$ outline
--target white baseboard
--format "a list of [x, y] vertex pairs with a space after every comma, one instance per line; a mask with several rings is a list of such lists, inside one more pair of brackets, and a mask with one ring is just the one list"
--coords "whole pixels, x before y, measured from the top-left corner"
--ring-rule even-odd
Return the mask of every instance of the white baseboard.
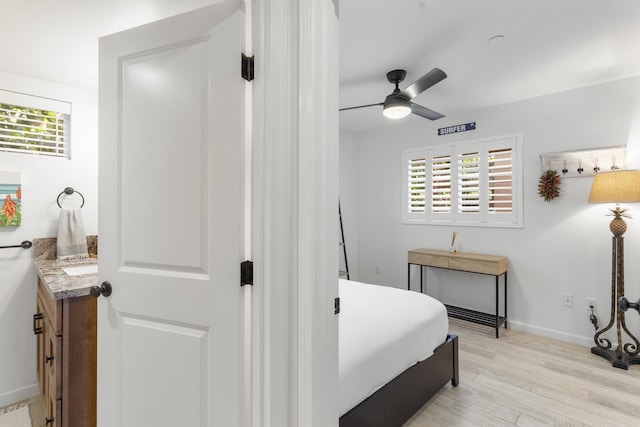
[[7, 406], [34, 396], [39, 394], [39, 388], [37, 383], [31, 385], [23, 387], [19, 389], [13, 390], [0, 394], [0, 407]]
[[594, 346], [593, 337], [585, 337], [567, 333], [551, 329], [543, 328], [536, 326], [534, 326], [520, 322], [508, 320], [508, 327], [515, 329], [550, 338], [581, 345], [585, 347], [589, 347]]

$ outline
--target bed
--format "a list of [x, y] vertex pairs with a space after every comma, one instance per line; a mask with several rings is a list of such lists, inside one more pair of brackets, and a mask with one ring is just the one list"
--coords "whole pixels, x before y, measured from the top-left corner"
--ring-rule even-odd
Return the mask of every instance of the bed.
[[395, 288], [340, 279], [339, 288], [341, 304], [339, 335], [340, 427], [387, 427], [400, 426], [414, 414], [436, 393], [450, 381], [454, 387], [458, 385], [458, 374], [457, 337], [448, 334], [448, 320], [445, 305], [426, 295]]

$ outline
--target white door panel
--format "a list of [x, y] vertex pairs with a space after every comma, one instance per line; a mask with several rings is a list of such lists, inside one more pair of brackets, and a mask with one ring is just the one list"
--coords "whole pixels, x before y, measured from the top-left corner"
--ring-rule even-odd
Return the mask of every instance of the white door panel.
[[208, 64], [204, 62], [209, 40], [193, 40], [185, 44], [122, 61], [122, 166], [120, 206], [127, 214], [123, 217], [121, 247], [123, 265], [180, 269], [201, 272], [206, 271], [206, 247], [207, 207], [201, 202], [206, 201], [208, 165], [205, 161], [208, 147], [208, 109], [203, 107], [208, 97]]
[[[127, 352], [122, 361], [122, 417], [127, 425], [144, 426], [196, 426], [205, 425], [207, 413], [206, 389], [208, 340], [209, 333], [201, 327], [178, 325], [159, 321], [132, 317], [123, 314], [121, 320], [121, 331], [122, 349]], [[149, 410], [141, 411], [140, 408], [155, 408], [159, 406], [170, 409], [166, 411]]]
[[179, 426], [239, 426], [240, 408], [242, 307], [239, 269], [242, 253], [244, 122], [244, 83], [239, 74], [244, 20], [239, 1], [228, 1], [100, 39], [100, 240], [99, 279], [111, 282], [114, 291], [109, 298], [100, 297], [98, 308], [98, 425], [102, 427]]

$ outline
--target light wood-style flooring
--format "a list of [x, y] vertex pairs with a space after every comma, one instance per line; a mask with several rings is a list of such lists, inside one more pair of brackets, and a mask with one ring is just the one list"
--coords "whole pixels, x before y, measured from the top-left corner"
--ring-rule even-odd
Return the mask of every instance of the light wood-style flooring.
[[[421, 409], [404, 427], [511, 426], [591, 426], [604, 427], [640, 425], [640, 365], [634, 365], [627, 371], [612, 367], [607, 360], [591, 354], [589, 348], [550, 339], [511, 329], [501, 329], [499, 339], [495, 339], [493, 330], [450, 318], [450, 331], [459, 336], [460, 385], [455, 388], [448, 384]], [[44, 414], [39, 397], [30, 398], [33, 427], [44, 427]]]
[[454, 388], [449, 384], [428, 402], [404, 427], [511, 426], [640, 426], [640, 365], [631, 365], [628, 371], [612, 367], [609, 361], [590, 353], [590, 348], [538, 336], [515, 330], [500, 330], [500, 338], [496, 339], [492, 329], [450, 319], [450, 331], [459, 336], [460, 385]]

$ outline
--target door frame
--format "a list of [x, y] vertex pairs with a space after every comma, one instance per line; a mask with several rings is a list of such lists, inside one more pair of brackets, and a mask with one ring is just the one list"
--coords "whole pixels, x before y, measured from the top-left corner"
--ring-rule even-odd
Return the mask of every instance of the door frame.
[[337, 0], [265, 0], [252, 2], [252, 23], [256, 77], [253, 82], [252, 219], [252, 249], [255, 266], [251, 316], [251, 409], [253, 426], [338, 426], [338, 319], [334, 312], [334, 300], [338, 295], [338, 228], [338, 43]]

